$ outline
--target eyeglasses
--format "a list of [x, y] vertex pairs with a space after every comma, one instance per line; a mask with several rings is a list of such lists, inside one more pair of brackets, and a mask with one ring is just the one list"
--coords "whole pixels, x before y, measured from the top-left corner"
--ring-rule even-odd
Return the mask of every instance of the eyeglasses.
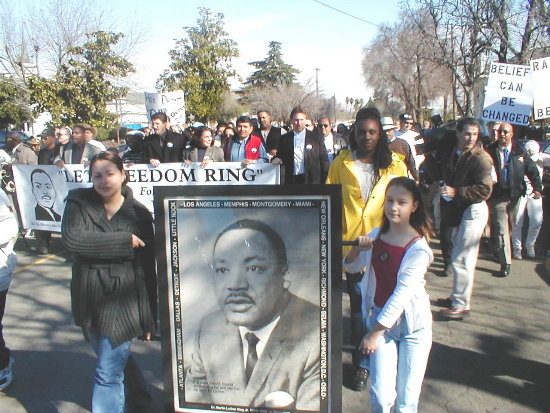
[[415, 123], [412, 121], [408, 121], [404, 123], [407, 125], [412, 125]]

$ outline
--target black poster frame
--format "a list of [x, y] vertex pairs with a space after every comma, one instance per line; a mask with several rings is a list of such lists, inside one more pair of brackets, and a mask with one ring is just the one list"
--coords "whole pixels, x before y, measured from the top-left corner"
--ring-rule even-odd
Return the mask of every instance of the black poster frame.
[[[167, 412], [211, 412], [224, 411], [258, 413], [284, 412], [342, 412], [342, 310], [341, 187], [337, 185], [251, 186], [204, 186], [154, 187], [154, 196], [157, 258], [159, 281], [159, 311], [162, 349], [165, 402]], [[299, 409], [293, 404], [285, 408], [268, 407], [254, 398], [250, 405], [231, 402], [219, 403], [220, 398], [236, 393], [232, 383], [207, 382], [207, 387], [198, 387], [199, 394], [206, 394], [217, 399], [208, 402], [191, 400], [192, 388], [185, 384], [189, 366], [195, 357], [195, 346], [188, 346], [191, 334], [187, 334], [186, 325], [196, 324], [195, 329], [204, 328], [204, 319], [198, 315], [214, 295], [204, 288], [191, 288], [192, 283], [206, 283], [207, 277], [198, 277], [196, 268], [204, 268], [211, 255], [213, 241], [230, 221], [235, 219], [249, 216], [267, 224], [282, 237], [287, 248], [289, 266], [300, 268], [301, 272], [290, 273], [292, 281], [297, 285], [297, 295], [301, 293], [300, 301], [307, 299], [318, 307], [318, 334], [312, 335], [320, 341], [311, 344], [319, 347], [319, 409]], [[264, 401], [281, 392], [269, 393]], [[219, 349], [225, 348], [221, 340]], [[199, 335], [206, 336], [202, 329]]]

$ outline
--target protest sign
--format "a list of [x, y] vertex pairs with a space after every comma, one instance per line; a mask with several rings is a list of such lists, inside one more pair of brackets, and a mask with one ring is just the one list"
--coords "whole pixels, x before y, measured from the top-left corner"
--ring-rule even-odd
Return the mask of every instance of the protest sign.
[[532, 75], [533, 88], [534, 110], [534, 118], [538, 120], [539, 119], [550, 118], [550, 57], [544, 57], [546, 58], [536, 59], [531, 61], [530, 64]]
[[[19, 208], [24, 228], [36, 229], [60, 232], [65, 199], [69, 190], [81, 187], [88, 187], [92, 186], [88, 168], [80, 164], [74, 165], [67, 164], [62, 169], [54, 165], [14, 165], [13, 169]], [[177, 163], [167, 163], [155, 168], [147, 164], [134, 165], [127, 168], [129, 179], [128, 185], [131, 189], [135, 198], [153, 212], [153, 186], [209, 185], [277, 185], [280, 181], [280, 169], [278, 165], [257, 163], [243, 169], [240, 163], [212, 162], [204, 168], [200, 168], [200, 162], [189, 165]]]
[[172, 91], [174, 92], [152, 93], [144, 92], [145, 98], [145, 103], [148, 120], [151, 122], [151, 116], [158, 112], [162, 112], [169, 116], [171, 125], [181, 125], [186, 122], [185, 111], [184, 91]]
[[531, 75], [531, 70], [529, 66], [517, 65], [493, 62], [490, 67], [489, 78], [486, 90], [484, 106], [482, 116], [483, 120], [505, 122], [518, 125], [528, 125], [532, 107], [533, 97]]

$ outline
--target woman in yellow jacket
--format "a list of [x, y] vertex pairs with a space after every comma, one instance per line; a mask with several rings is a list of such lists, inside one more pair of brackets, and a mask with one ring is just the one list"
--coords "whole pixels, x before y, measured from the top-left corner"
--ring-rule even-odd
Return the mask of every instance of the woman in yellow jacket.
[[[326, 183], [331, 184], [341, 184], [343, 204], [342, 226], [343, 240], [355, 240], [358, 236], [368, 234], [372, 229], [381, 225], [383, 216], [383, 207], [386, 188], [391, 179], [398, 176], [407, 176], [407, 169], [400, 157], [389, 149], [386, 135], [383, 130], [379, 111], [374, 108], [364, 108], [357, 113], [355, 123], [349, 138], [351, 150], [342, 150], [331, 165]], [[361, 297], [358, 284], [361, 278], [346, 273], [348, 292], [350, 299], [352, 326], [352, 340], [357, 347], [365, 333], [364, 323], [361, 314]], [[368, 356], [363, 355], [358, 350], [353, 353], [353, 363], [356, 368], [349, 387], [359, 392], [365, 389], [369, 373]]]

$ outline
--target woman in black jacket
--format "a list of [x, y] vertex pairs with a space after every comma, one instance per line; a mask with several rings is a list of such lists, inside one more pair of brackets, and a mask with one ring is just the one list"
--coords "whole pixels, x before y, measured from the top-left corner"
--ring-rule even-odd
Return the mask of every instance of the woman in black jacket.
[[74, 256], [71, 286], [72, 310], [75, 322], [83, 330], [85, 337], [91, 341], [97, 356], [92, 403], [92, 412], [123, 413], [125, 404], [124, 371], [130, 352], [130, 343], [134, 337], [142, 335], [147, 342], [155, 329], [156, 299], [156, 277], [154, 259], [152, 215], [144, 206], [133, 198], [130, 188], [126, 187], [126, 176], [121, 158], [106, 151], [93, 157], [90, 164], [90, 171], [93, 187], [73, 190], [68, 195], [62, 223], [62, 234], [66, 247]]

